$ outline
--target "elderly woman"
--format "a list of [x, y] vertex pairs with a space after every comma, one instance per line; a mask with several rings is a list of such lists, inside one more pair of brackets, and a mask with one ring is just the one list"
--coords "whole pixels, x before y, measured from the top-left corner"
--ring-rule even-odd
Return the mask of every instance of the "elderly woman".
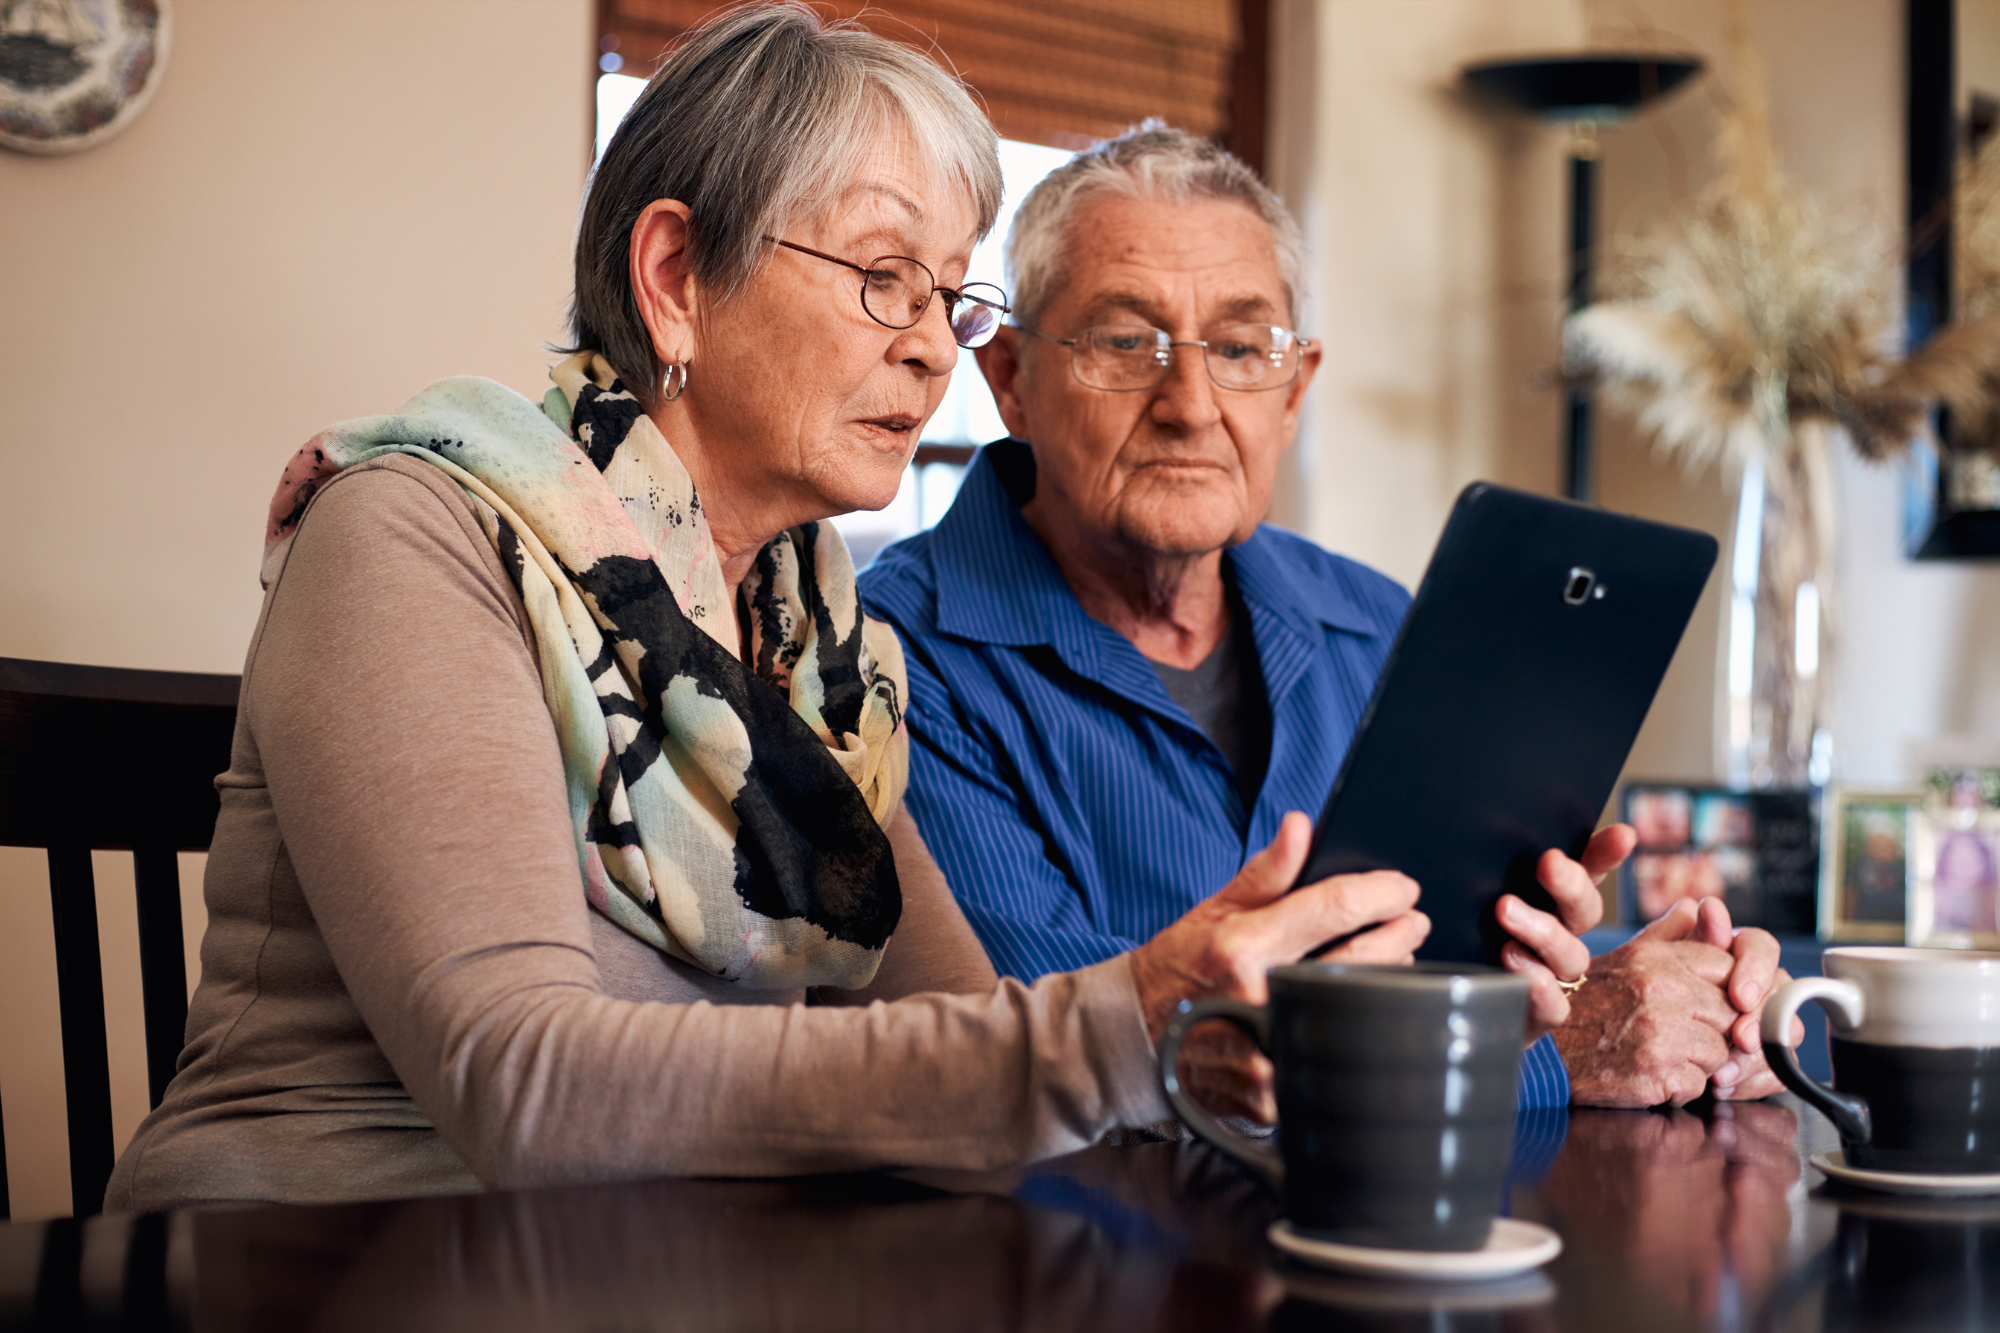
[[735, 13], [692, 37], [654, 79], [611, 144], [591, 186], [577, 248], [573, 350], [541, 405], [481, 379], [444, 380], [387, 416], [341, 423], [309, 442], [287, 471], [272, 510], [264, 608], [246, 659], [239, 722], [205, 887], [210, 919], [180, 1072], [117, 1166], [107, 1204], [137, 1210], [212, 1199], [336, 1200], [665, 1173], [771, 1174], [895, 1165], [982, 1167], [1067, 1150], [1163, 1117], [1152, 1040], [1177, 1001], [1204, 992], [1261, 995], [1263, 969], [1369, 923], [1351, 956], [1406, 959], [1427, 928], [1401, 876], [1350, 877], [1284, 896], [1305, 852], [1301, 817], [1219, 894], [1134, 953], [1027, 987], [997, 980], [901, 805], [906, 765], [901, 654], [892, 633], [860, 615], [849, 557], [824, 516], [887, 504], [962, 346], [987, 339], [1006, 302], [997, 290], [957, 287], [1002, 194], [993, 132], [959, 85], [919, 54], [784, 5]]

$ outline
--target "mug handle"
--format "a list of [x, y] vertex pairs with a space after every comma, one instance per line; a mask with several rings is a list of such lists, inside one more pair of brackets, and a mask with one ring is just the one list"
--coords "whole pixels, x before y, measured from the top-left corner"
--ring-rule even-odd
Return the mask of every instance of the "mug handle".
[[1865, 1016], [1863, 993], [1852, 983], [1835, 978], [1808, 977], [1792, 980], [1768, 998], [1761, 1012], [1762, 1048], [1769, 1067], [1789, 1089], [1828, 1116], [1847, 1143], [1868, 1144], [1872, 1134], [1871, 1112], [1865, 1098], [1836, 1091], [1807, 1076], [1798, 1064], [1796, 1053], [1787, 1040], [1798, 1009], [1806, 1002], [1819, 1002], [1841, 1028], [1858, 1028]]
[[1282, 1189], [1284, 1172], [1281, 1155], [1267, 1143], [1236, 1133], [1194, 1102], [1178, 1082], [1175, 1059], [1185, 1036], [1195, 1025], [1212, 1019], [1226, 1021], [1241, 1029], [1265, 1054], [1269, 1055], [1269, 1018], [1265, 1008], [1227, 999], [1205, 999], [1198, 1001], [1181, 1001], [1162, 1034], [1158, 1055], [1163, 1091], [1179, 1116], [1197, 1135], [1258, 1173], [1274, 1187]]

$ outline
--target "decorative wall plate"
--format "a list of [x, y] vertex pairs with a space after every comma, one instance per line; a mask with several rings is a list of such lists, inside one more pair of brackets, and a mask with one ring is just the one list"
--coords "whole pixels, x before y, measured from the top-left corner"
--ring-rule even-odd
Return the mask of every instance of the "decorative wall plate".
[[40, 154], [67, 153], [89, 148], [119, 132], [139, 113], [159, 82], [169, 48], [171, 0], [0, 0], [0, 146]]

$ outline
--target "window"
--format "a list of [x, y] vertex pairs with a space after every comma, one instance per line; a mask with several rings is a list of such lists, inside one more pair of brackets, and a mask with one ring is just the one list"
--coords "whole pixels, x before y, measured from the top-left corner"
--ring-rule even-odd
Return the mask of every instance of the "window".
[[[644, 88], [647, 80], [635, 76], [612, 72], [601, 73], [597, 81], [595, 143], [593, 162], [602, 156], [614, 131]], [[604, 64], [619, 60], [615, 53], [607, 53], [600, 60]]]

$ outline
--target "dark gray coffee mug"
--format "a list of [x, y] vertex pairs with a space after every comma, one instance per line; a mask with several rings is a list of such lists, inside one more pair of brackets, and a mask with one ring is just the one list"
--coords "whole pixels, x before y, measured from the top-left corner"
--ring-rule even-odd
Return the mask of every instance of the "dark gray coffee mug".
[[[1499, 1205], [1511, 1151], [1528, 987], [1524, 979], [1504, 971], [1468, 965], [1421, 963], [1403, 967], [1303, 964], [1271, 970], [1268, 1007], [1223, 1000], [1184, 1002], [1163, 1035], [1158, 1056], [1166, 1095], [1181, 1117], [1198, 1135], [1255, 1169], [1281, 1191], [1291, 1225], [1310, 1236], [1337, 1242], [1406, 1250], [1463, 1251], [1483, 1247]], [[1231, 1022], [1251, 1037], [1276, 1065], [1279, 1149], [1231, 1131], [1187, 1096], [1175, 1073], [1175, 1059], [1188, 1030], [1210, 1018]]]

